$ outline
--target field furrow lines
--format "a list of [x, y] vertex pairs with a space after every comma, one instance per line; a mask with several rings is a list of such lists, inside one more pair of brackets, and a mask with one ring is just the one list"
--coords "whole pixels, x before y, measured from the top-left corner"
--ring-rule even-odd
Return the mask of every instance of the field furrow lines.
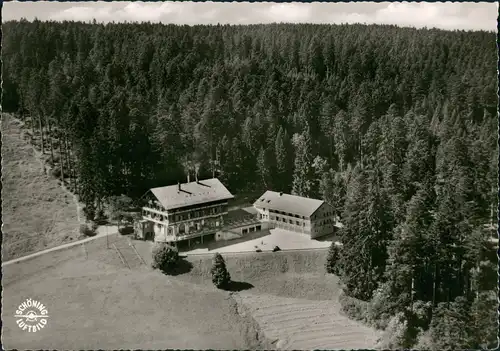
[[[336, 341], [331, 338], [323, 339], [320, 344], [308, 342], [300, 343], [291, 343], [287, 344], [287, 349], [302, 350], [320, 350], [343, 349], [365, 349], [367, 344], [371, 342], [366, 340], [352, 337], [352, 338], [347, 337], [345, 338], [341, 338]], [[344, 346], [349, 344], [349, 347]]]
[[377, 340], [377, 336], [375, 331], [341, 315], [338, 308], [338, 302], [333, 300], [311, 301], [302, 299], [265, 295], [255, 296], [247, 293], [241, 295], [239, 299], [248, 309], [267, 336], [281, 340], [280, 349], [304, 349], [308, 350], [321, 348], [330, 349], [340, 347], [344, 349], [355, 348], [373, 348]]
[[290, 333], [296, 333], [301, 332], [307, 327], [308, 329], [315, 328], [317, 329], [315, 330], [320, 330], [324, 327], [325, 329], [330, 330], [333, 328], [343, 327], [347, 326], [345, 322], [345, 320], [338, 321], [332, 320], [326, 320], [318, 323], [310, 323], [310, 321], [304, 321], [299, 324], [298, 324], [287, 326], [287, 331]]
[[255, 311], [255, 315], [257, 318], [260, 317], [267, 319], [269, 318], [275, 321], [281, 320], [284, 321], [288, 320], [288, 317], [291, 316], [296, 317], [294, 316], [299, 315], [303, 318], [313, 318], [318, 316], [325, 312], [325, 310], [320, 308], [305, 308], [303, 307], [299, 308], [295, 308], [292, 306], [287, 306], [286, 309], [280, 311], [276, 309], [274, 311], [270, 310], [264, 310], [260, 309], [257, 311]]
[[300, 313], [296, 313], [290, 312], [288, 318], [284, 319], [276, 318], [271, 318], [275, 316], [273, 316], [266, 318], [260, 318], [256, 316], [255, 319], [260, 319], [263, 323], [267, 324], [278, 325], [281, 327], [293, 327], [298, 320], [302, 321], [311, 325], [314, 320], [314, 316], [309, 313], [306, 315]]
[[[301, 342], [313, 340], [321, 340], [322, 338], [326, 338], [330, 339], [341, 336], [343, 337], [358, 336], [362, 334], [359, 330], [355, 329], [351, 331], [347, 331], [347, 326], [336, 325], [338, 326], [331, 325], [328, 327], [324, 327], [320, 329], [316, 329], [314, 326], [310, 326], [307, 331], [303, 333], [299, 333], [295, 334], [289, 339], [295, 342]], [[339, 331], [343, 331], [341, 335]]]
[[[362, 333], [358, 333], [353, 335], [344, 334], [338, 335], [328, 335], [321, 337], [317, 337], [314, 335], [309, 335], [307, 340], [295, 341], [292, 336], [286, 344], [284, 348], [288, 349], [301, 350], [324, 349], [333, 349], [338, 348], [347, 349], [357, 349], [370, 348], [366, 345], [375, 345], [376, 341], [376, 338], [364, 338]], [[372, 349], [375, 346], [371, 346]]]

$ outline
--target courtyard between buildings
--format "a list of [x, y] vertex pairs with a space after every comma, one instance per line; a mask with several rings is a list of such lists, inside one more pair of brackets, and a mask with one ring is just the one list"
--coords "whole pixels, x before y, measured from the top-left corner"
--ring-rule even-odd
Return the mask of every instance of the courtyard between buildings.
[[[202, 244], [200, 241], [192, 240], [189, 245], [179, 245], [179, 250], [183, 255], [212, 254], [216, 252], [223, 253], [258, 252], [274, 251], [277, 246], [281, 251], [292, 250], [328, 249], [333, 241], [339, 244], [334, 234], [323, 236], [312, 240], [309, 234], [300, 233], [280, 228], [262, 228], [261, 230], [247, 231], [229, 240], [217, 240], [213, 238], [209, 241], [208, 236]], [[151, 250], [154, 245], [152, 240], [134, 240], [134, 244], [143, 255], [149, 257]], [[247, 213], [248, 209], [242, 209], [230, 211], [228, 217], [236, 221], [241, 213]]]
[[245, 237], [239, 242], [227, 241], [223, 242], [225, 246], [199, 248], [184, 252], [187, 254], [199, 254], [213, 252], [227, 253], [238, 252], [250, 252], [258, 250], [267, 251], [271, 251], [277, 246], [282, 250], [318, 249], [327, 248], [331, 245], [333, 238], [329, 237], [325, 237], [317, 239], [311, 239], [309, 235], [277, 228], [254, 233], [255, 238], [249, 236]]

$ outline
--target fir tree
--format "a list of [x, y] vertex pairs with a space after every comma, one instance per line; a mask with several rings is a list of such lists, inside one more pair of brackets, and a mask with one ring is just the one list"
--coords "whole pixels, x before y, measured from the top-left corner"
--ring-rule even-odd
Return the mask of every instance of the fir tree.
[[313, 174], [311, 154], [311, 145], [309, 133], [309, 129], [306, 129], [302, 134], [298, 135], [299, 134], [294, 135], [293, 142], [295, 149], [295, 157], [293, 182], [292, 189], [292, 193], [296, 195], [308, 197], [312, 194], [313, 188]]
[[267, 163], [267, 155], [266, 150], [262, 147], [261, 147], [257, 157], [257, 170], [260, 177], [261, 183], [262, 184], [264, 188], [269, 188], [270, 182], [270, 174]]
[[334, 275], [340, 276], [341, 272], [341, 269], [339, 265], [340, 251], [340, 249], [335, 242], [332, 242], [329, 249], [326, 261], [325, 266], [327, 273], [332, 274], [336, 274]]
[[225, 262], [223, 257], [219, 253], [215, 253], [212, 264], [211, 273], [212, 277], [212, 281], [215, 286], [220, 289], [227, 287], [231, 280], [230, 274], [227, 270]]

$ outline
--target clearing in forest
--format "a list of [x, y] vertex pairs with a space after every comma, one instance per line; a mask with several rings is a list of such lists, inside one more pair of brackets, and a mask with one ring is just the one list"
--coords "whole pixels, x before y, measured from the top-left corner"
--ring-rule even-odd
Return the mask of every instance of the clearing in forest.
[[48, 248], [76, 240], [79, 238], [77, 214], [77, 207], [73, 200], [71, 195], [62, 189], [58, 181], [44, 172], [42, 164], [37, 158], [32, 147], [22, 137], [22, 130], [18, 121], [4, 113], [2, 124], [2, 206], [3, 234], [2, 257], [4, 261], [20, 257]]

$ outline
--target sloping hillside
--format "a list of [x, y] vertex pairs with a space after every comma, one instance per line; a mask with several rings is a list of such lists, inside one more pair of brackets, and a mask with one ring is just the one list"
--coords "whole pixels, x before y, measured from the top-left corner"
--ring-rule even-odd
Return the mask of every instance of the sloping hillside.
[[374, 348], [378, 337], [374, 330], [349, 319], [340, 313], [338, 303], [332, 300], [314, 301], [305, 299], [287, 298], [264, 294], [258, 295], [243, 292], [243, 293], [233, 295], [238, 304], [243, 306], [252, 316], [259, 325], [265, 336], [270, 340], [278, 340], [276, 346], [280, 349], [304, 350], [323, 349], [367, 349]]
[[[211, 282], [205, 286], [193, 284], [161, 273], [144, 266], [137, 266], [130, 269], [122, 263], [118, 253], [112, 249], [106, 249], [105, 238], [98, 238], [84, 245], [77, 245], [69, 249], [50, 253], [4, 267], [6, 279], [4, 283], [2, 318], [3, 323], [2, 342], [9, 349], [36, 349], [41, 347], [53, 349], [203, 349], [228, 350], [247, 349], [252, 350], [271, 348], [260, 336], [256, 324], [251, 318], [238, 315], [234, 300], [230, 299], [228, 293], [215, 288]], [[16, 307], [32, 295], [44, 304], [49, 312], [47, 326], [40, 332], [30, 333], [19, 328], [14, 317]], [[109, 238], [111, 244], [121, 247], [127, 246], [127, 239], [119, 234]]]
[[33, 149], [22, 137], [22, 130], [18, 121], [8, 115], [4, 114], [2, 118], [2, 208], [3, 234], [2, 257], [3, 261], [19, 257], [77, 239], [79, 235], [78, 229], [77, 208], [70, 194], [64, 191], [60, 186], [57, 180], [44, 173], [42, 164], [37, 158]]

